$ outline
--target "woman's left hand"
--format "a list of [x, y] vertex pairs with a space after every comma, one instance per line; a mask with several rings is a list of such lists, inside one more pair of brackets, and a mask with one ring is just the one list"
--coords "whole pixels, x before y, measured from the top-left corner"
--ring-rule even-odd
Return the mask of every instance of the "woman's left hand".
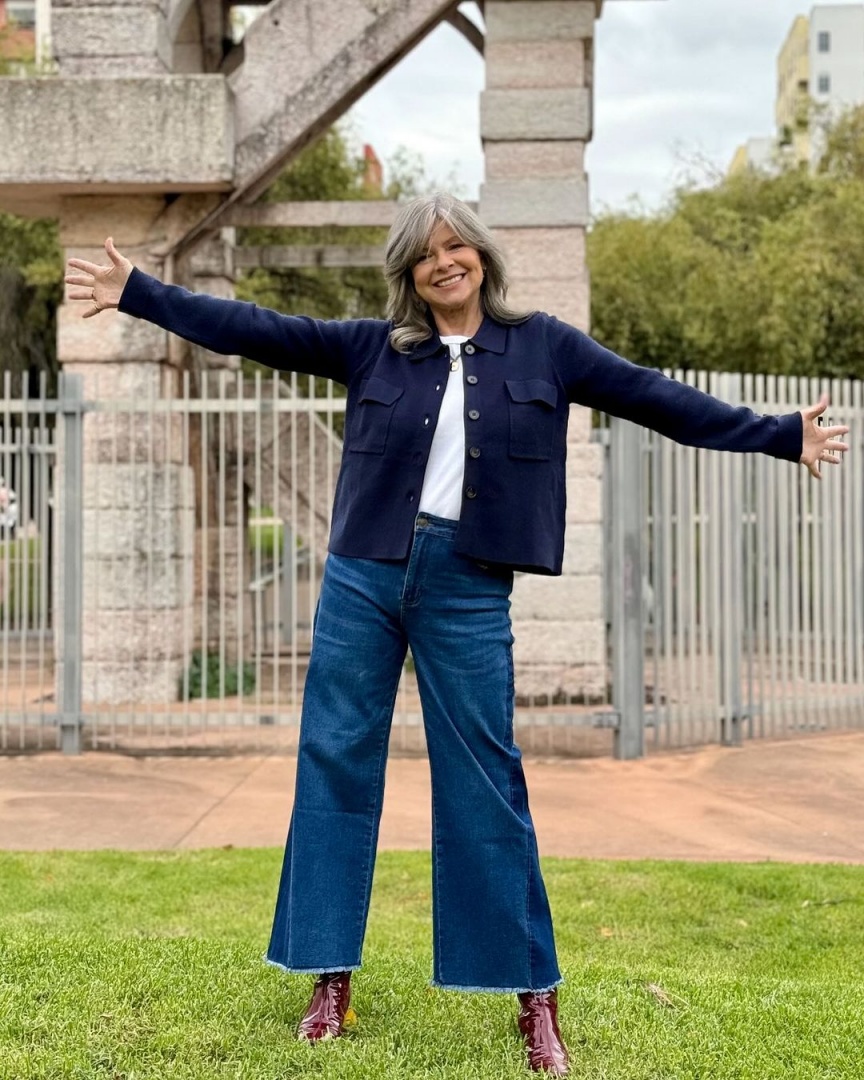
[[847, 426], [838, 426], [822, 427], [816, 421], [827, 410], [829, 403], [829, 396], [824, 392], [818, 403], [800, 410], [803, 422], [803, 437], [802, 452], [799, 462], [804, 464], [815, 478], [821, 479], [820, 468], [822, 464], [839, 464], [842, 459], [842, 454], [849, 449], [848, 445], [836, 440], [850, 430]]

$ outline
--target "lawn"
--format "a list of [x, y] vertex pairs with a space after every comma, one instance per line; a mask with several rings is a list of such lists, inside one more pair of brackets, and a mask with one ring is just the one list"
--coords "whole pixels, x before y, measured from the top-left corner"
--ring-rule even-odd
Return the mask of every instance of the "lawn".
[[[423, 853], [387, 853], [379, 862], [363, 972], [354, 977], [358, 1027], [346, 1039], [313, 1048], [294, 1041], [293, 1026], [307, 1000], [311, 980], [287, 976], [261, 963], [281, 856], [272, 850], [223, 850], [176, 853], [0, 854], [0, 1079], [55, 1080], [288, 1080], [292, 1078], [526, 1078], [512, 997], [431, 991], [429, 857]], [[864, 1069], [864, 870], [856, 867], [593, 862], [545, 860], [566, 984], [561, 989], [562, 1027], [573, 1058], [572, 1077], [623, 1080], [757, 1080], [862, 1077]]]

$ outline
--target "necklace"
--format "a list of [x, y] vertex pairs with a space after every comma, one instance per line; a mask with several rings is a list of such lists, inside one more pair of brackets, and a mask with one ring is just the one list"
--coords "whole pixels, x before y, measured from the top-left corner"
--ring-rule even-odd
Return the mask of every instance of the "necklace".
[[451, 358], [450, 365], [450, 371], [454, 372], [459, 370], [459, 358], [457, 357], [455, 358]]

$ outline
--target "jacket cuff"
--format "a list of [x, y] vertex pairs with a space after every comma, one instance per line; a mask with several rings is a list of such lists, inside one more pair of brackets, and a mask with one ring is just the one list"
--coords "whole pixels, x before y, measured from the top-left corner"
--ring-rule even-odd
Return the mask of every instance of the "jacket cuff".
[[769, 453], [775, 457], [797, 463], [800, 459], [803, 449], [803, 418], [800, 411], [775, 417], [777, 424], [777, 430]]

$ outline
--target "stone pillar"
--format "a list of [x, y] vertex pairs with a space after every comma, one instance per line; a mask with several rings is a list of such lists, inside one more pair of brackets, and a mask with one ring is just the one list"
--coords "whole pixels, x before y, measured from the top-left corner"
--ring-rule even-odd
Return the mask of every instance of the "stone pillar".
[[[507, 254], [513, 283], [509, 298], [516, 308], [544, 310], [580, 328], [589, 328], [590, 294], [584, 244], [589, 217], [587, 180], [584, 166], [585, 148], [592, 135], [592, 75], [593, 33], [597, 10], [594, 0], [486, 0], [486, 88], [481, 97], [481, 131], [485, 153], [486, 178], [480, 192], [480, 215], [493, 228]], [[590, 410], [572, 407], [568, 443], [568, 491], [567, 536], [563, 579], [547, 579], [530, 575], [518, 577], [513, 598], [517, 695], [538, 700], [601, 700], [606, 694], [605, 637], [602, 596], [602, 448], [590, 442]]]
[[[191, 463], [196, 476], [197, 505], [195, 528], [195, 643], [205, 651], [223, 655], [230, 664], [238, 663], [247, 655], [252, 638], [252, 606], [248, 588], [250, 577], [250, 554], [247, 539], [247, 486], [244, 477], [250, 425], [230, 410], [230, 402], [236, 399], [241, 359], [236, 356], [224, 356], [193, 345], [190, 351], [195, 384], [201, 396], [227, 399], [225, 416], [211, 415], [201, 419], [210, 429], [205, 431], [196, 420]], [[235, 290], [234, 254], [235, 229], [224, 228], [205, 237], [180, 269], [183, 282], [194, 291], [232, 300]], [[219, 439], [219, 425], [224, 426], [225, 438]], [[202, 446], [207, 454], [206, 465], [202, 460]], [[224, 448], [224, 459], [218, 458]]]
[[[194, 480], [187, 464], [182, 417], [165, 413], [95, 411], [85, 416], [83, 492], [69, 496], [81, 498], [84, 516], [83, 567], [83, 703], [88, 706], [175, 701], [192, 627], [192, 561], [194, 514]], [[147, 403], [176, 394], [177, 373], [168, 360], [168, 334], [155, 326], [109, 311], [84, 321], [81, 303], [66, 302], [58, 310], [58, 354], [65, 373], [83, 376], [85, 401], [128, 401], [146, 410]], [[81, 196], [60, 200], [61, 242], [67, 254], [103, 263], [106, 257], [101, 243], [110, 234], [120, 250], [142, 269], [162, 273], [149, 251], [153, 224], [165, 207], [161, 196]], [[61, 508], [65, 493], [57, 492], [57, 506]]]

